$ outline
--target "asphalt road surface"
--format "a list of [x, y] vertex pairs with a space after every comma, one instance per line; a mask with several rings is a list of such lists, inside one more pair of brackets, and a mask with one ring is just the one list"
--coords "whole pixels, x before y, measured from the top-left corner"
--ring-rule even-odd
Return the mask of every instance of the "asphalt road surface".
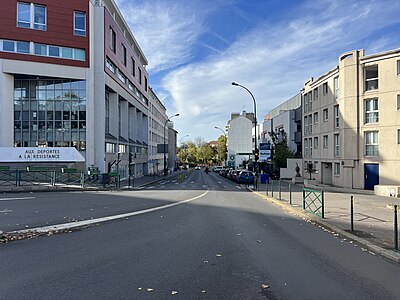
[[[0, 299], [342, 299], [400, 299], [400, 266], [363, 249], [356, 244], [274, 206], [249, 192], [244, 188], [213, 173], [194, 171], [183, 181], [164, 181], [137, 191], [105, 192], [4, 194], [0, 198], [0, 230], [11, 231], [63, 223], [69, 224], [83, 220], [94, 220], [94, 225], [53, 235], [0, 244]], [[104, 217], [131, 212], [137, 213], [102, 223]]]

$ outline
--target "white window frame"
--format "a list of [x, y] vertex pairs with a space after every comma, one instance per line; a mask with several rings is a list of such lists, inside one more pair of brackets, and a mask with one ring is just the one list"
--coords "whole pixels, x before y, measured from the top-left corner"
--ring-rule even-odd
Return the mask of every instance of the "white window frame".
[[334, 174], [335, 176], [339, 176], [340, 174], [340, 163], [336, 162], [334, 164]]
[[116, 67], [114, 63], [112, 63], [108, 58], [106, 61], [106, 66], [111, 72], [115, 74], [116, 72]]
[[309, 143], [308, 141], [309, 147], [310, 158], [311, 156], [312, 158], [313, 150], [313, 142], [312, 138], [309, 138]]
[[336, 157], [340, 155], [340, 138], [339, 134], [334, 134], [334, 156], [336, 156]]
[[[20, 28], [23, 28], [46, 31], [47, 29], [47, 7], [48, 6], [39, 4], [22, 2], [17, 2], [17, 16], [16, 20], [17, 22], [16, 26]], [[19, 23], [23, 23], [28, 24], [28, 22], [19, 20], [19, 4], [29, 6], [29, 27], [21, 26], [19, 26]], [[43, 7], [44, 9], [44, 23], [41, 23], [35, 22], [35, 8], [38, 7]], [[37, 28], [34, 26], [42, 26], [45, 28]]]
[[[379, 105], [378, 98], [372, 98], [370, 99], [365, 99], [364, 104], [364, 112], [365, 110], [364, 117], [365, 115], [364, 122], [365, 124], [378, 123], [379, 121]], [[369, 103], [370, 108], [368, 111], [367, 108], [367, 103]], [[374, 107], [376, 102], [376, 110]]]
[[335, 92], [334, 97], [335, 95], [335, 99], [336, 101], [339, 97], [339, 78], [337, 75], [334, 79], [334, 86]]
[[[379, 69], [378, 65], [369, 65], [364, 67], [364, 91], [371, 91], [378, 90], [379, 88]], [[378, 70], [378, 77], [368, 78], [367, 80], [366, 75], [367, 71], [366, 69], [370, 67], [374, 67], [376, 66]], [[377, 83], [375, 88], [371, 88], [367, 89], [367, 83], [372, 81], [376, 81], [376, 83]]]
[[324, 148], [328, 148], [329, 144], [328, 135], [324, 135], [323, 138], [323, 146]]
[[365, 156], [378, 156], [379, 154], [379, 132], [377, 131], [368, 131], [364, 132], [365, 152]]
[[326, 122], [328, 121], [328, 117], [329, 113], [328, 108], [324, 109], [323, 110], [323, 121]]
[[313, 94], [314, 100], [318, 100], [318, 93], [319, 91], [317, 86], [313, 91]]
[[318, 124], [319, 120], [319, 116], [318, 112], [315, 112], [314, 115], [314, 124]]
[[339, 128], [340, 124], [339, 109], [339, 105], [335, 105], [334, 108], [334, 126], [335, 128]]
[[318, 137], [314, 137], [314, 149], [318, 149], [319, 144]]
[[[74, 11], [74, 19], [73, 24], [74, 28], [74, 35], [77, 36], [85, 37], [86, 35], [86, 23], [87, 21], [86, 16], [86, 12], [78, 11]], [[76, 26], [76, 16], [79, 15], [83, 15], [84, 17], [84, 29], [78, 28]], [[82, 33], [84, 34], [79, 34]]]

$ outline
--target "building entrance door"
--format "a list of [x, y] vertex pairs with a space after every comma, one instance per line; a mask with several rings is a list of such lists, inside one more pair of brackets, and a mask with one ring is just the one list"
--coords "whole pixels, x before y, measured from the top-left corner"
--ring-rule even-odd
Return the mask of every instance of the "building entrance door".
[[374, 186], [379, 184], [379, 164], [364, 164], [364, 189], [369, 190], [374, 190]]

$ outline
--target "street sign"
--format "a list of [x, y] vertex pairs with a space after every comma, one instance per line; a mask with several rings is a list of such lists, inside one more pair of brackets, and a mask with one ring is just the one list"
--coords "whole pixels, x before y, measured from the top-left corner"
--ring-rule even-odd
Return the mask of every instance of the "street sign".
[[259, 146], [259, 159], [262, 161], [267, 161], [271, 159], [271, 144], [269, 143], [260, 143]]

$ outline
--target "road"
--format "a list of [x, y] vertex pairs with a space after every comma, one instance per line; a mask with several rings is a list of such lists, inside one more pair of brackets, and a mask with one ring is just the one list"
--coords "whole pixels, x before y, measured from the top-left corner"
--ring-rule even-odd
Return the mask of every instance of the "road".
[[[94, 220], [95, 226], [0, 245], [1, 274], [0, 287], [0, 299], [400, 299], [400, 266], [367, 251], [358, 245], [280, 209], [249, 192], [244, 188], [213, 173], [194, 171], [184, 181], [164, 181], [137, 191], [104, 192], [3, 194], [0, 202], [0, 221], [0, 230], [9, 231], [84, 220]], [[100, 222], [107, 216], [129, 213], [136, 212], [136, 214], [111, 221]]]

